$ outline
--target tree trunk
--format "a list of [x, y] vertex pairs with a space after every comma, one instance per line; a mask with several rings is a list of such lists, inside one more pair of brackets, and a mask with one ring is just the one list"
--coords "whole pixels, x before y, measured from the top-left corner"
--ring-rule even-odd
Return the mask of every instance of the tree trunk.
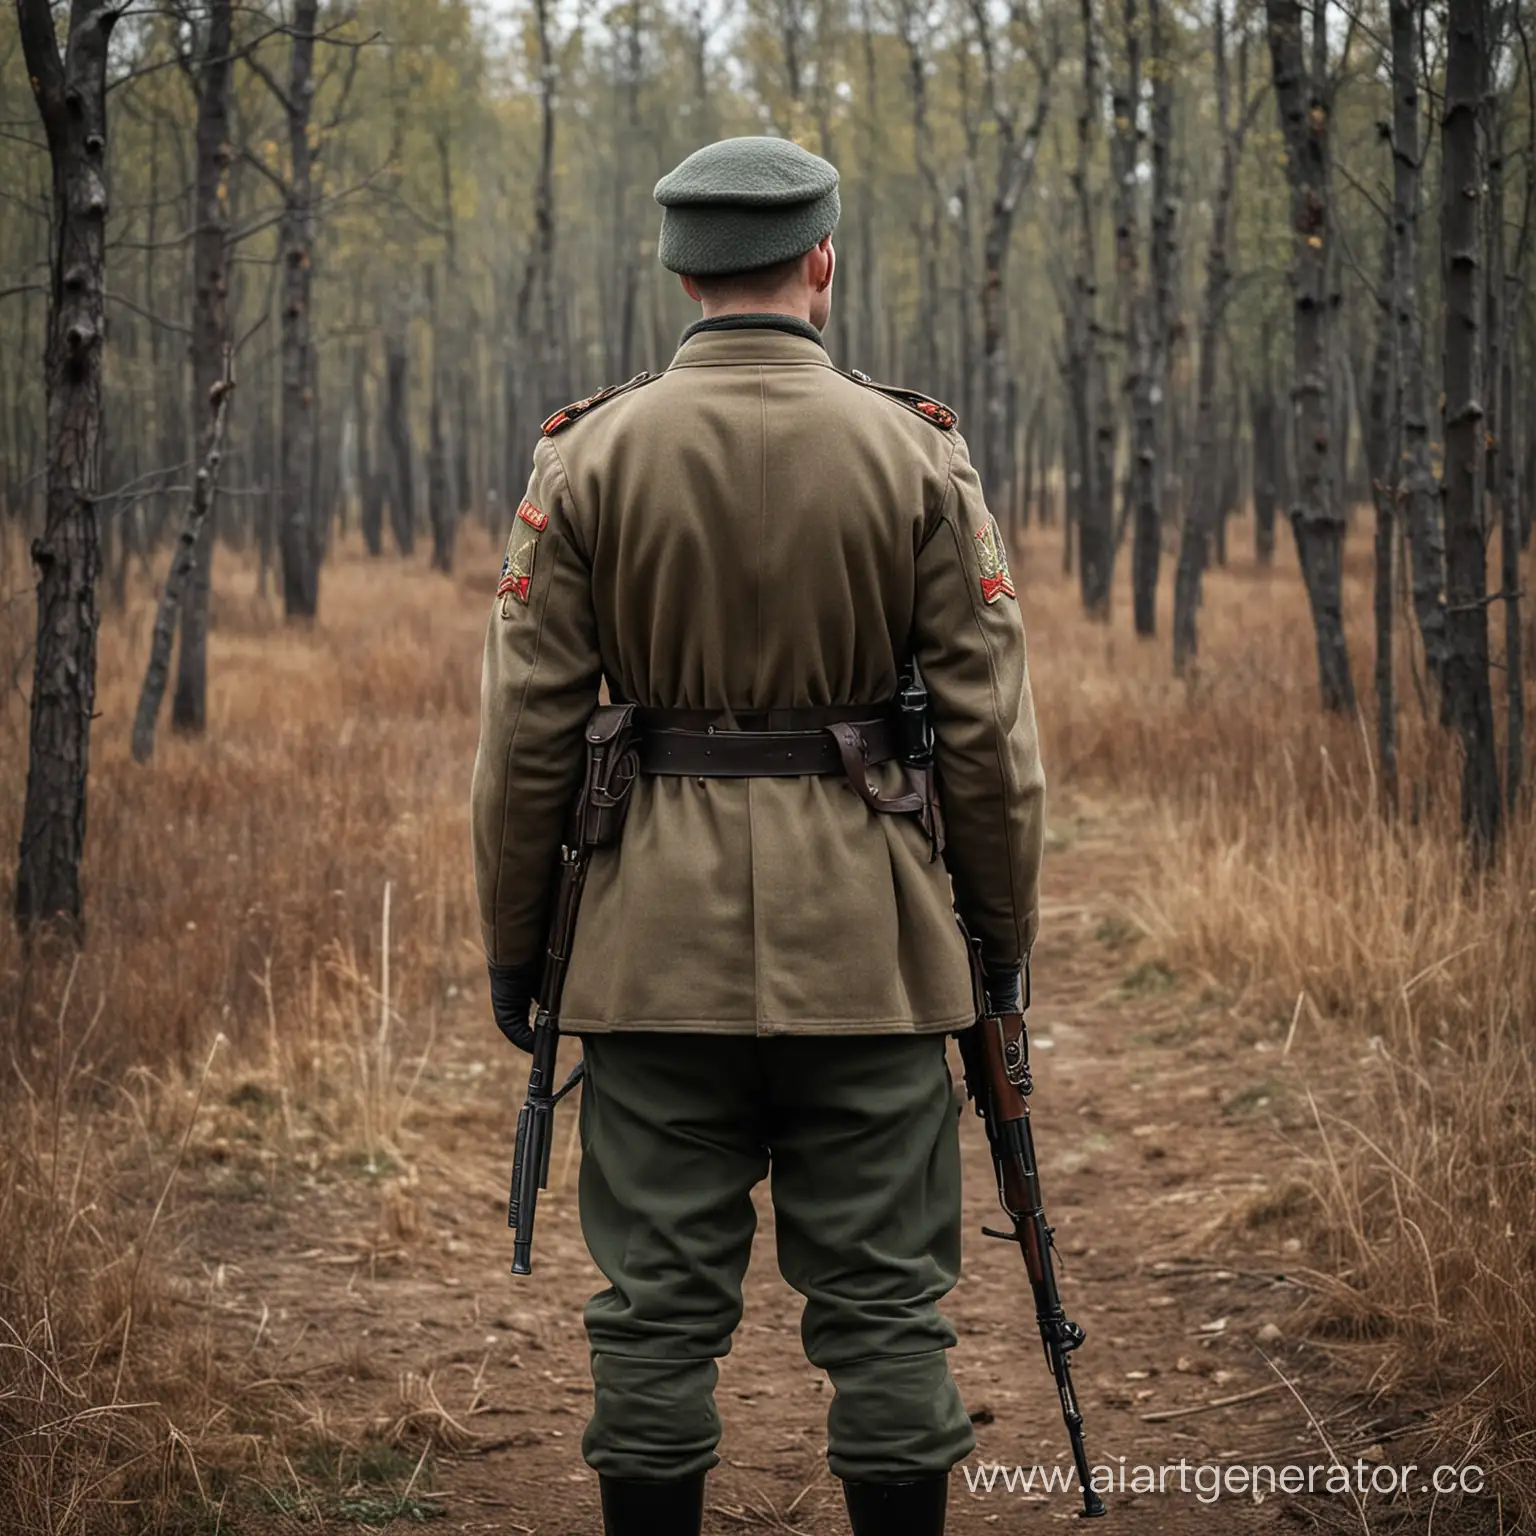
[[373, 456], [372, 418], [368, 408], [366, 347], [358, 346], [353, 359], [353, 409], [356, 427], [356, 475], [359, 500], [359, 523], [366, 551], [371, 556], [379, 556], [382, 551], [383, 494]]
[[926, 388], [937, 387], [940, 365], [938, 345], [940, 292], [939, 265], [940, 212], [942, 199], [935, 164], [932, 127], [928, 114], [928, 56], [923, 44], [926, 18], [910, 0], [903, 0], [897, 10], [898, 29], [906, 50], [916, 166], [928, 205], [915, 219], [920, 287], [918, 323], [918, 370]]
[[1256, 561], [1262, 568], [1273, 563], [1275, 518], [1278, 494], [1277, 430], [1275, 404], [1267, 374], [1258, 388], [1252, 392], [1250, 418], [1254, 458], [1254, 504]]
[[[194, 201], [192, 344], [192, 420], [200, 462], [209, 442], [216, 409], [214, 393], [223, 372], [223, 351], [229, 336], [227, 247], [233, 7], [230, 0], [213, 0], [208, 15], [208, 29], [198, 73], [199, 83]], [[172, 728], [185, 733], [200, 734], [206, 725], [207, 638], [213, 555], [218, 521], [217, 485], [210, 488], [210, 506], [195, 549], [194, 565], [181, 611], [177, 679], [172, 711]]]
[[432, 567], [446, 574], [451, 573], [456, 529], [456, 512], [450, 496], [448, 473], [448, 455], [443, 422], [443, 344], [434, 270], [430, 266], [426, 272], [432, 328], [432, 352], [431, 389], [429, 406], [427, 476], [428, 516], [433, 539]]
[[1140, 535], [1144, 473], [1149, 467], [1155, 475], [1155, 451], [1149, 466], [1141, 463], [1141, 406], [1149, 384], [1144, 305], [1139, 280], [1140, 219], [1138, 213], [1137, 183], [1140, 158], [1138, 120], [1141, 99], [1140, 30], [1137, 0], [1122, 0], [1126, 70], [1112, 87], [1110, 155], [1113, 186], [1115, 261], [1120, 318], [1124, 330], [1126, 371], [1123, 392], [1131, 402], [1131, 461], [1120, 528], [1134, 517], [1137, 535], [1132, 557], [1133, 614], [1136, 633], [1146, 635], [1155, 627], [1155, 586], [1147, 589]]
[[[1488, 405], [1491, 430], [1487, 438], [1487, 491], [1498, 511], [1501, 550], [1500, 587], [1505, 605], [1506, 735], [1505, 805], [1512, 816], [1517, 809], [1523, 772], [1524, 722], [1523, 661], [1519, 583], [1519, 496], [1518, 453], [1513, 406], [1515, 383], [1515, 315], [1521, 289], [1517, 273], [1510, 272], [1506, 259], [1504, 188], [1506, 169], [1502, 104], [1494, 91], [1486, 99], [1490, 155], [1486, 179], [1489, 194], [1487, 312], [1488, 338]], [[1536, 187], [1536, 166], [1527, 165], [1527, 199]], [[1523, 259], [1528, 228], [1522, 230], [1517, 260]], [[1524, 217], [1528, 222], [1531, 210], [1528, 201]]]
[[[1206, 260], [1206, 284], [1200, 319], [1196, 416], [1196, 452], [1198, 461], [1191, 500], [1182, 528], [1175, 584], [1173, 655], [1175, 673], [1181, 674], [1198, 649], [1198, 613], [1203, 575], [1209, 560], [1211, 536], [1216, 527], [1218, 511], [1216, 504], [1220, 482], [1216, 392], [1219, 341], [1231, 287], [1228, 242], [1240, 160], [1248, 119], [1245, 99], [1235, 122], [1232, 117], [1225, 14], [1221, 0], [1216, 1], [1213, 30], [1214, 66], [1218, 128], [1221, 135], [1221, 159]], [[1272, 545], [1273, 501], [1268, 509]]]
[[[1528, 498], [1529, 486], [1522, 487], [1515, 431], [1517, 374], [1511, 345], [1506, 348], [1500, 397], [1500, 437], [1505, 449], [1501, 456], [1501, 483], [1499, 501], [1501, 520], [1501, 583], [1505, 598], [1506, 728], [1506, 803], [1513, 816], [1523, 787], [1525, 709], [1524, 705], [1522, 604], [1519, 590], [1520, 568], [1522, 490]], [[1515, 331], [1506, 326], [1506, 336], [1512, 344]], [[1510, 288], [1514, 295], [1520, 294], [1517, 283]]]
[[1423, 151], [1421, 140], [1418, 71], [1420, 61], [1422, 0], [1390, 0], [1390, 24], [1392, 37], [1394, 293], [1401, 428], [1401, 499], [1411, 552], [1413, 604], [1429, 674], [1438, 681], [1443, 669], [1446, 644], [1446, 618], [1443, 595], [1445, 579], [1445, 545], [1430, 455], [1429, 393], [1424, 362], [1424, 342], [1418, 295], [1418, 233]]
[[1023, 468], [1020, 504], [1019, 528], [1027, 528], [1031, 519], [1031, 511], [1035, 488], [1035, 471], [1039, 415], [1042, 403], [1037, 400], [1026, 420], [1023, 445]]
[[[867, 173], [859, 178], [859, 265], [857, 274], [861, 365], [880, 377], [877, 364], [878, 334], [875, 282], [874, 177]], [[874, 163], [881, 134], [877, 113], [879, 78], [871, 0], [860, 0], [861, 51], [863, 72], [863, 110], [861, 124], [861, 162], [867, 168]]]
[[640, 278], [639, 244], [635, 237], [635, 217], [630, 207], [631, 191], [636, 179], [631, 167], [631, 157], [641, 146], [640, 87], [642, 68], [642, 7], [638, 0], [631, 0], [625, 37], [624, 114], [625, 127], [617, 161], [623, 175], [620, 200], [620, 238], [623, 254], [620, 265], [619, 365], [618, 378], [627, 381], [635, 372], [635, 346], [637, 330], [637, 306]]
[[1490, 858], [1498, 836], [1501, 804], [1490, 682], [1483, 496], [1485, 488], [1483, 189], [1484, 173], [1483, 97], [1487, 86], [1488, 22], [1486, 0], [1450, 0], [1442, 145], [1441, 245], [1444, 288], [1444, 467], [1442, 482], [1447, 564], [1445, 691], [1463, 752], [1461, 807], [1463, 826], [1479, 859]]
[[313, 351], [311, 302], [314, 223], [312, 159], [310, 124], [314, 91], [313, 62], [319, 0], [296, 0], [291, 40], [289, 80], [282, 104], [287, 122], [290, 168], [279, 240], [282, 257], [282, 415], [280, 552], [285, 617], [309, 619], [317, 613], [320, 539], [313, 493], [312, 467], [315, 449], [315, 363]]
[[1157, 427], [1150, 318], [1151, 296], [1141, 290], [1139, 254], [1142, 236], [1137, 190], [1140, 162], [1138, 120], [1141, 96], [1141, 46], [1137, 0], [1122, 0], [1127, 70], [1115, 88], [1112, 110], [1114, 129], [1111, 146], [1114, 181], [1116, 266], [1126, 350], [1125, 392], [1131, 403], [1131, 461], [1126, 489], [1127, 511], [1134, 530], [1132, 549], [1133, 618], [1137, 634], [1147, 637], [1155, 633], [1157, 579], [1161, 553], [1157, 463]]
[[[1515, 267], [1506, 273], [1503, 353], [1499, 401], [1501, 557], [1501, 584], [1505, 597], [1506, 729], [1506, 803], [1513, 816], [1523, 788], [1525, 703], [1524, 694], [1522, 604], [1519, 591], [1520, 553], [1529, 522], [1522, 509], [1529, 509], [1530, 481], [1522, 482], [1518, 421], [1522, 420], [1516, 397], [1521, 377], [1517, 364], [1518, 312], [1524, 297], [1523, 265], [1528, 259], [1529, 226], [1522, 223]], [[1529, 150], [1525, 158], [1526, 188], [1523, 220], [1529, 220], [1536, 197], [1536, 159]]]
[[1176, 201], [1171, 169], [1173, 66], [1167, 51], [1162, 0], [1148, 0], [1149, 38], [1153, 68], [1151, 122], [1152, 199], [1149, 226], [1149, 283], [1145, 337], [1146, 353], [1140, 393], [1134, 400], [1137, 473], [1142, 487], [1137, 499], [1132, 568], [1140, 591], [1138, 632], [1150, 636], [1155, 632], [1155, 604], [1162, 554], [1165, 479], [1164, 445], [1166, 405], [1171, 396], [1171, 345], [1176, 306], [1174, 279], [1177, 264]]
[[1113, 416], [1105, 407], [1104, 375], [1097, 322], [1095, 215], [1089, 178], [1099, 113], [1098, 57], [1091, 0], [1081, 0], [1080, 13], [1084, 48], [1082, 90], [1077, 126], [1077, 155], [1071, 179], [1077, 205], [1078, 258], [1072, 281], [1068, 370], [1077, 463], [1070, 516], [1076, 524], [1080, 588], [1085, 609], [1095, 617], [1108, 619], [1115, 550], [1114, 525]]
[[[1332, 103], [1328, 82], [1318, 70], [1309, 71], [1304, 55], [1301, 0], [1265, 0], [1277, 103], [1286, 148], [1293, 240], [1294, 324], [1293, 419], [1298, 485], [1291, 519], [1313, 621], [1322, 703], [1326, 710], [1353, 713], [1356, 703], [1343, 624], [1342, 553], [1345, 524], [1339, 501], [1338, 457], [1331, 400], [1331, 323], [1333, 300], [1329, 282], [1331, 221], [1329, 176]], [[1319, 17], [1313, 46], [1326, 36]]]
[[1378, 303], [1380, 308], [1379, 330], [1372, 357], [1365, 447], [1375, 513], [1373, 601], [1376, 645], [1374, 675], [1377, 710], [1378, 791], [1383, 812], [1394, 816], [1398, 803], [1398, 774], [1393, 621], [1394, 612], [1393, 583], [1396, 493], [1395, 488], [1400, 429], [1396, 406], [1394, 290], [1395, 232], [1389, 224], [1385, 232]]
[[568, 398], [564, 361], [569, 349], [562, 346], [555, 274], [556, 215], [555, 202], [556, 104], [557, 68], [550, 22], [551, 0], [533, 0], [539, 53], [540, 153], [535, 202], [536, 249], [543, 303], [539, 328], [539, 383], [544, 393], [539, 400], [536, 419], [542, 420], [548, 409]]
[[153, 754], [156, 723], [167, 680], [178, 610], [186, 584], [195, 570], [197, 554], [212, 507], [222, 454], [229, 398], [234, 387], [232, 346], [225, 344], [221, 378], [210, 389], [211, 416], [202, 462], [196, 472], [190, 506], [172, 557], [157, 609], [150, 652], [132, 729], [132, 756], [137, 763], [146, 763]]
[[1003, 99], [1004, 86], [988, 13], [982, 0], [974, 0], [973, 9], [998, 141], [997, 175], [984, 238], [982, 307], [985, 414], [983, 483], [990, 495], [1002, 495], [1011, 484], [1013, 471], [1012, 439], [1007, 415], [1011, 381], [1007, 344], [1007, 269], [1017, 208], [1033, 180], [1039, 146], [1050, 107], [1053, 60], [1041, 65], [1032, 118], [1021, 129], [1018, 104]]
[[83, 929], [79, 869], [84, 846], [90, 730], [95, 700], [99, 534], [94, 502], [98, 488], [105, 316], [105, 249], [107, 144], [106, 67], [111, 33], [120, 13], [85, 0], [70, 0], [67, 43], [61, 58], [49, 0], [17, 0], [17, 17], [26, 65], [48, 145], [51, 170], [51, 244], [44, 376], [46, 397], [45, 522], [31, 549], [36, 574], [37, 618], [30, 717], [28, 771], [14, 898], [15, 918], [24, 937], [55, 921], [77, 939]]
[[408, 400], [408, 345], [404, 319], [388, 330], [385, 343], [386, 380], [385, 431], [392, 460], [389, 495], [391, 528], [399, 553], [408, 558], [414, 553], [414, 495]]

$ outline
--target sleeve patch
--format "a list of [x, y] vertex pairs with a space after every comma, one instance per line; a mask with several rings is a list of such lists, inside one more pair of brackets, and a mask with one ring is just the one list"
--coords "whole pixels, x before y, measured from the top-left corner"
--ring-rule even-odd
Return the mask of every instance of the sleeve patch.
[[496, 595], [502, 600], [502, 617], [510, 617], [510, 600], [514, 599], [521, 604], [528, 605], [537, 544], [537, 535], [530, 535], [505, 556]]
[[548, 514], [542, 511], [525, 498], [517, 509], [516, 516], [536, 531], [543, 531], [547, 526], [549, 520]]
[[989, 514], [985, 526], [975, 533], [980, 571], [980, 585], [984, 602], [991, 606], [1004, 597], [1017, 600], [1006, 555], [1005, 541], [995, 517]]

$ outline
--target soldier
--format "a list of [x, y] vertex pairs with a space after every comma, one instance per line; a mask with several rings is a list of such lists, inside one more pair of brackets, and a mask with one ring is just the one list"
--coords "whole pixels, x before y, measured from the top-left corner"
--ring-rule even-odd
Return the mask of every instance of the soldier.
[[[857, 1536], [933, 1536], [943, 1530], [949, 1470], [974, 1447], [970, 1422], [945, 1361], [956, 1334], [937, 1308], [960, 1269], [960, 1166], [945, 1037], [976, 1016], [958, 911], [981, 946], [994, 1005], [1014, 997], [1036, 928], [1044, 794], [1021, 620], [1002, 539], [948, 407], [832, 366], [821, 342], [832, 298], [838, 174], [829, 163], [781, 139], [739, 137], [700, 149], [659, 182], [660, 258], [702, 309], [668, 366], [564, 408], [544, 424], [525, 498], [516, 511], [486, 645], [473, 807], [476, 873], [497, 1025], [526, 1049], [563, 819], [583, 776], [583, 728], [605, 680], [612, 699], [635, 702], [641, 768], [620, 844], [594, 857], [576, 931], [561, 1023], [584, 1040], [580, 1221], [606, 1285], [586, 1306], [595, 1399], [582, 1450], [598, 1475], [609, 1536], [697, 1534], [721, 1428], [712, 1393], [737, 1322], [754, 1226], [753, 1187], [770, 1175], [780, 1269], [803, 1298], [805, 1354], [832, 1379], [827, 1451]], [[943, 832], [922, 779], [898, 763], [891, 710], [904, 667], [914, 660], [930, 694]]]

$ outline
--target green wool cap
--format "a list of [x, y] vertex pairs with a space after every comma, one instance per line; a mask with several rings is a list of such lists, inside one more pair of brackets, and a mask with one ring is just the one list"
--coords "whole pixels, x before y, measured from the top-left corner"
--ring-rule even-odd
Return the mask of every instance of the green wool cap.
[[654, 196], [663, 209], [659, 257], [668, 270], [692, 276], [722, 275], [764, 268], [803, 254], [834, 230], [840, 214], [837, 170], [827, 161], [787, 140], [757, 136], [726, 139], [699, 149], [657, 183]]

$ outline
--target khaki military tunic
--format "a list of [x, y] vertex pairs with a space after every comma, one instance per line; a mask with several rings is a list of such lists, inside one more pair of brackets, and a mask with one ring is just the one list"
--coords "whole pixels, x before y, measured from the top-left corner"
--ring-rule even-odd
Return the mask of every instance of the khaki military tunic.
[[[547, 428], [510, 538], [484, 652], [481, 736], [473, 783], [474, 852], [484, 943], [493, 964], [527, 963], [541, 952], [561, 831], [584, 768], [582, 729], [605, 679], [612, 696], [648, 707], [739, 711], [881, 703], [892, 697], [904, 657], [915, 655], [931, 697], [947, 847], [937, 862], [914, 816], [873, 814], [840, 776], [739, 780], [644, 776], [636, 785], [620, 847], [595, 854], [583, 899], [561, 1017], [566, 1031], [665, 1030], [750, 1034], [931, 1032], [955, 1028], [973, 1016], [968, 964], [953, 914], [956, 905], [991, 961], [1027, 956], [1036, 928], [1044, 791], [1021, 619], [1000, 535], [952, 417], [841, 374], [810, 336], [754, 327], [691, 334], [664, 374]], [[872, 771], [885, 791], [904, 788], [895, 763]]]

